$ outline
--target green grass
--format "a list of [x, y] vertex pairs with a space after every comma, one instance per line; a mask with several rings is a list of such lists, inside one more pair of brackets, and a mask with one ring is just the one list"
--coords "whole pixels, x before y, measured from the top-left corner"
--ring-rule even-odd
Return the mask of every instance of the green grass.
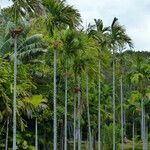
[[[132, 141], [130, 141], [126, 144], [124, 144], [124, 150], [132, 150]], [[136, 144], [135, 142], [135, 150], [142, 150], [142, 143], [141, 142], [137, 142]], [[83, 144], [82, 142], [82, 146], [81, 150], [90, 150], [88, 149], [88, 145], [85, 141]], [[121, 144], [118, 144], [117, 146], [117, 150], [121, 150]], [[107, 147], [109, 146], [105, 145], [104, 148], [106, 150], [112, 150], [109, 148]], [[150, 146], [150, 142], [148, 146], [149, 148]], [[98, 149], [96, 147], [96, 150]], [[96, 146], [97, 147], [97, 144]], [[72, 147], [72, 146], [71, 145], [71, 147]]]

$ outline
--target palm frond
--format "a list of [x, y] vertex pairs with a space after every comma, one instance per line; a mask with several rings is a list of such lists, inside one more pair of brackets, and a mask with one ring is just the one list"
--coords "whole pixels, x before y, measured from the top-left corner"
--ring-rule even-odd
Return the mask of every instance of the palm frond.
[[40, 41], [43, 37], [43, 35], [41, 34], [36, 34], [26, 39], [18, 48], [19, 50], [23, 48], [24, 46], [32, 44]]

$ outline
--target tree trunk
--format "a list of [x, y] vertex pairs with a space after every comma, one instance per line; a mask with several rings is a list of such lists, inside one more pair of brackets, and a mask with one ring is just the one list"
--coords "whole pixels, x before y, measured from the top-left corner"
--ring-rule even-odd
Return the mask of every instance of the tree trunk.
[[147, 150], [146, 143], [146, 130], [145, 117], [145, 108], [143, 99], [142, 99], [141, 103], [142, 115], [141, 113], [142, 117], [142, 138], [143, 146], [143, 150]]
[[[80, 91], [78, 91], [78, 150], [82, 149], [81, 148], [81, 137], [80, 124]], [[80, 77], [78, 77], [78, 87], [80, 90]]]
[[17, 80], [16, 82], [17, 78], [17, 35], [14, 39], [14, 91], [13, 96], [14, 94], [13, 103], [13, 150], [16, 150], [17, 146], [16, 148], [16, 91], [17, 93], [16, 89], [16, 86], [17, 82], [16, 84]]
[[120, 82], [120, 88], [121, 102], [121, 141], [122, 147], [121, 145], [122, 148], [120, 149], [124, 150], [124, 131], [123, 124], [124, 126], [123, 117], [123, 78], [121, 73]]
[[134, 119], [133, 117], [133, 123], [132, 130], [132, 134], [133, 138], [132, 136], [133, 143], [132, 146], [132, 150], [135, 150], [135, 124]]
[[67, 150], [67, 96], [68, 92], [67, 94], [68, 90], [68, 86], [67, 83], [68, 85], [67, 77], [68, 79], [67, 74], [67, 66], [66, 64], [66, 69], [65, 82], [65, 134], [64, 132], [65, 137], [64, 148], [64, 150]]
[[35, 120], [35, 150], [38, 150], [38, 130], [37, 117]]
[[116, 124], [115, 111], [116, 107], [115, 109], [115, 71], [116, 73], [115, 66], [115, 54], [113, 50], [113, 150], [116, 150], [115, 139], [115, 132]]
[[57, 114], [56, 109], [56, 49], [54, 49], [54, 94], [53, 92], [54, 96], [53, 108], [54, 110], [54, 115], [53, 130], [53, 150], [57, 150], [57, 116], [56, 112]]
[[6, 150], [8, 150], [8, 141], [9, 129], [9, 117], [7, 117], [7, 123], [6, 136], [5, 149]]
[[76, 150], [76, 95], [74, 95], [74, 150]]
[[91, 130], [91, 123], [90, 118], [89, 105], [89, 100], [88, 96], [89, 98], [88, 93], [88, 76], [87, 74], [86, 85], [86, 94], [87, 106], [87, 110], [88, 124], [89, 138], [89, 146], [90, 150], [92, 150], [92, 143]]
[[124, 108], [124, 113], [123, 114], [124, 118], [123, 116], [124, 120], [123, 118], [124, 122], [123, 124], [124, 128], [124, 140], [126, 137], [126, 108]]
[[100, 100], [101, 96], [101, 89], [100, 76], [101, 71], [100, 70], [100, 60], [99, 62], [99, 81], [98, 85], [99, 83], [98, 92], [98, 150], [102, 149], [101, 148], [101, 142], [100, 144], [101, 140], [101, 118], [100, 107], [101, 103], [100, 105], [101, 101], [101, 98]]
[[143, 145], [143, 150], [144, 148], [144, 108], [143, 104], [144, 106], [143, 102], [143, 98], [141, 101], [141, 137]]

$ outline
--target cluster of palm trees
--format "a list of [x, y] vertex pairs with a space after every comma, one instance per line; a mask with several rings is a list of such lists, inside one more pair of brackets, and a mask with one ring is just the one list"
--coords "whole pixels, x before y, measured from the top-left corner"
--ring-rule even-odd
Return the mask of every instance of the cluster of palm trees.
[[[2, 24], [5, 31], [5, 37], [3, 36], [0, 47], [2, 59], [6, 60], [11, 63], [14, 60], [13, 99], [13, 150], [17, 150], [16, 130], [19, 104], [17, 103], [19, 97], [24, 102], [27, 113], [32, 112], [36, 114], [48, 109], [49, 103], [48, 104], [49, 99], [53, 99], [52, 105], [53, 123], [53, 138], [53, 150], [58, 150], [59, 119], [58, 112], [59, 100], [64, 98], [64, 133], [63, 144], [64, 150], [67, 150], [69, 145], [68, 128], [69, 113], [68, 106], [70, 109], [70, 100], [74, 101], [72, 111], [73, 109], [73, 150], [82, 149], [82, 131], [84, 107], [84, 97], [85, 97], [86, 118], [88, 129], [87, 128], [88, 138], [88, 148], [91, 150], [95, 149], [94, 144], [94, 138], [97, 138], [98, 150], [100, 150], [104, 145], [102, 136], [104, 132], [102, 125], [106, 120], [106, 124], [109, 125], [111, 121], [113, 126], [112, 135], [112, 145], [113, 150], [116, 150], [116, 123], [118, 126], [118, 114], [116, 114], [116, 106], [120, 106], [121, 136], [121, 149], [124, 150], [124, 140], [126, 135], [125, 126], [125, 116], [127, 116], [126, 111], [125, 102], [127, 91], [124, 91], [125, 87], [124, 86], [126, 76], [124, 67], [128, 61], [125, 58], [123, 50], [127, 48], [133, 48], [133, 44], [131, 39], [126, 32], [124, 26], [120, 25], [118, 19], [114, 18], [111, 25], [107, 27], [103, 26], [103, 21], [99, 19], [95, 19], [94, 25], [89, 24], [86, 30], [82, 29], [80, 15], [78, 11], [64, 1], [57, 0], [31, 1], [13, 1], [13, 5], [9, 8], [3, 10], [3, 15], [8, 17]], [[141, 100], [141, 124], [142, 128], [141, 132], [143, 145], [143, 149], [147, 150], [147, 131], [148, 131], [146, 123], [146, 104], [145, 99], [149, 99], [149, 92], [148, 88], [150, 68], [149, 62], [145, 62], [142, 67], [141, 62], [137, 62], [137, 67], [128, 73], [128, 83], [132, 85], [131, 90], [136, 90], [137, 93], [131, 93], [131, 97], [129, 96], [128, 106], [132, 108], [133, 121], [132, 125], [133, 139], [133, 150], [135, 147], [134, 143], [135, 135], [135, 119], [136, 111], [137, 99]], [[33, 87], [34, 91], [30, 88], [23, 90], [29, 92], [18, 95], [19, 88], [17, 89], [18, 84], [17, 80], [21, 77], [17, 73], [17, 68], [21, 65], [26, 66], [31, 79], [37, 87], [35, 88], [30, 82], [30, 87]], [[109, 119], [104, 119], [104, 115], [108, 106], [104, 106], [104, 86], [108, 79], [112, 94], [108, 94], [112, 101], [111, 105], [112, 107], [110, 114], [107, 115]], [[41, 87], [40, 79], [44, 78], [43, 73], [41, 77], [37, 70], [46, 70], [48, 66], [50, 68], [45, 76], [53, 77], [53, 84], [48, 84], [51, 80], [48, 78], [44, 84], [49, 85], [44, 93]], [[38, 118], [35, 114], [35, 149], [38, 150]], [[90, 90], [93, 85], [95, 89], [96, 108], [91, 108], [92, 98]], [[6, 144], [5, 149], [8, 149], [8, 132], [10, 117], [8, 114], [7, 121]], [[91, 114], [92, 110], [96, 111], [97, 120], [96, 121], [96, 127], [92, 124], [94, 114]], [[108, 73], [110, 73], [109, 80], [106, 71], [109, 65]], [[96, 134], [94, 135], [92, 130], [96, 128]], [[4, 23], [10, 25], [4, 28]], [[53, 92], [53, 97], [48, 93], [52, 94], [51, 89]], [[118, 99], [120, 99], [120, 104], [118, 104]], [[14, 47], [14, 52], [12, 51], [12, 47]], [[120, 94], [120, 98], [118, 95], [118, 90]], [[38, 93], [42, 92], [43, 96]], [[135, 101], [132, 103], [132, 98]], [[117, 82], [116, 78], [120, 80]], [[53, 64], [53, 70], [51, 69]], [[35, 71], [33, 67], [37, 69]], [[62, 79], [62, 74], [64, 75]], [[139, 96], [134, 96], [138, 94]]]

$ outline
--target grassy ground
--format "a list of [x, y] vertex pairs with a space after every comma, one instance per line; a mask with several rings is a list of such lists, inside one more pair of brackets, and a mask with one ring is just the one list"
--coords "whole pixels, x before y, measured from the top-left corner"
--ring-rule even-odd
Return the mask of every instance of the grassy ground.
[[[135, 150], [142, 150], [142, 143], [140, 141], [139, 143], [135, 143]], [[130, 143], [124, 145], [124, 149], [127, 150], [132, 150], [132, 142], [128, 142]], [[150, 144], [149, 142], [148, 149], [149, 150], [150, 146]], [[121, 145], [119, 145], [119, 150], [121, 149]]]
[[[132, 142], [128, 142], [127, 144], [124, 144], [124, 150], [132, 150]], [[139, 143], [135, 143], [135, 150], [142, 150], [142, 143], [138, 142]], [[88, 145], [88, 143], [84, 142], [83, 144], [82, 142], [82, 146], [81, 150], [89, 150]], [[118, 144], [117, 146], [117, 150], [121, 150], [121, 144]], [[105, 145], [104, 150], [113, 150], [109, 148], [107, 148], [109, 147]], [[148, 149], [149, 150], [150, 148], [150, 144], [149, 142]], [[74, 148], [69, 147], [72, 149]], [[98, 148], [94, 149], [97, 150], [97, 149]], [[97, 146], [97, 145], [96, 144], [96, 146]]]

